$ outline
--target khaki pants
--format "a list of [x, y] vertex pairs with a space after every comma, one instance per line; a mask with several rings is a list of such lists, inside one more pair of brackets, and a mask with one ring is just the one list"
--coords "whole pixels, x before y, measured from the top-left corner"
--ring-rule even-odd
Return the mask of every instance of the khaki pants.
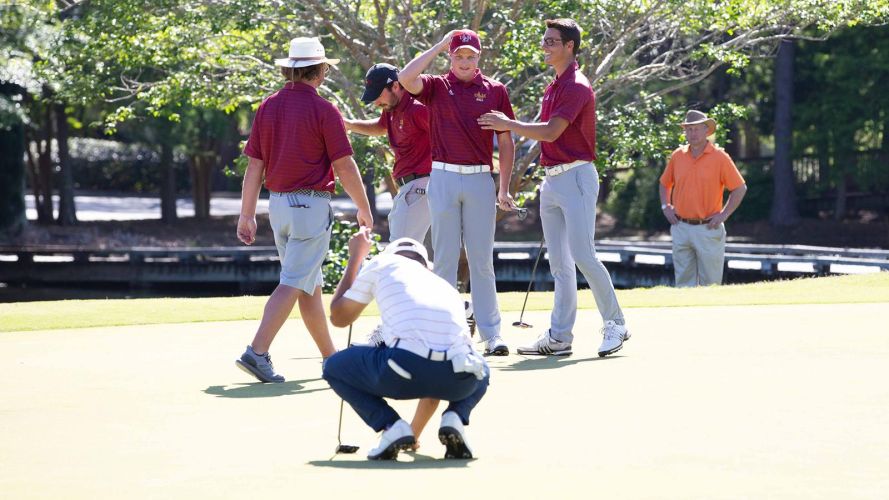
[[672, 245], [676, 287], [684, 287], [703, 286], [722, 283], [723, 276], [726, 235], [724, 224], [714, 229], [709, 229], [706, 224], [694, 225], [680, 222], [671, 226]]

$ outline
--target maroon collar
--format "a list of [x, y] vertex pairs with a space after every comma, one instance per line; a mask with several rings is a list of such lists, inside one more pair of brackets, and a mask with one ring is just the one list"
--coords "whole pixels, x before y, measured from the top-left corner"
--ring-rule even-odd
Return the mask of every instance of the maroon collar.
[[408, 91], [404, 91], [401, 98], [399, 102], [396, 106], [392, 111], [392, 113], [403, 112], [414, 98]]
[[450, 83], [457, 84], [469, 85], [470, 84], [480, 86], [484, 86], [484, 80], [480, 70], [478, 68], [473, 78], [469, 81], [465, 82], [457, 78], [452, 71], [449, 71], [446, 76], [446, 78]]
[[311, 85], [301, 82], [287, 82], [281, 90], [288, 90], [304, 92], [309, 92], [317, 94], [317, 89]]
[[569, 65], [563, 73], [555, 78], [554, 83], [558, 83], [564, 81], [573, 80], [576, 72], [580, 65], [575, 61], [573, 64]]

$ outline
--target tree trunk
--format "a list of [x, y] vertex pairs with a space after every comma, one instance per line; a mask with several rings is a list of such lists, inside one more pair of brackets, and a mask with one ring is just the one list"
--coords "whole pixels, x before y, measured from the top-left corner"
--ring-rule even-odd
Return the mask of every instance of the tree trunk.
[[50, 107], [46, 105], [46, 111], [43, 117], [42, 126], [40, 130], [40, 136], [36, 142], [37, 150], [37, 156], [34, 191], [38, 224], [51, 224], [54, 220], [52, 193], [52, 167], [51, 150], [52, 128], [52, 115]]
[[210, 215], [210, 186], [212, 170], [215, 155], [199, 154], [192, 155], [191, 168], [192, 192], [196, 219], [207, 219]]
[[175, 165], [173, 159], [173, 146], [166, 134], [161, 134], [161, 150], [160, 165], [162, 173], [161, 193], [161, 220], [165, 223], [170, 223], [175, 222], [178, 218], [177, 209], [176, 174]]
[[61, 184], [59, 191], [60, 197], [58, 217], [58, 223], [63, 226], [71, 226], [77, 223], [74, 195], [74, 185], [72, 167], [68, 146], [69, 131], [65, 106], [61, 104], [54, 105], [56, 128], [56, 137], [58, 148], [60, 175]]
[[[836, 187], [836, 196], [833, 219], [839, 221], [844, 220], [847, 210], [847, 177], [845, 173], [845, 165], [842, 165], [840, 172], [839, 171]], [[844, 159], [839, 161], [846, 161]]]
[[[0, 240], [8, 237], [15, 238], [20, 234], [26, 223], [25, 200], [25, 166], [23, 160], [25, 148], [24, 127], [21, 123], [16, 123], [6, 129], [0, 127], [0, 151], [4, 151], [0, 158]], [[8, 89], [6, 85], [1, 85], [0, 91], [8, 95], [15, 90]]]
[[761, 146], [758, 131], [755, 124], [749, 120], [742, 121], [742, 125], [744, 132], [744, 150], [743, 157], [749, 159], [761, 157]]
[[785, 40], [780, 42], [776, 62], [775, 81], [776, 93], [775, 126], [775, 150], [773, 172], [773, 197], [770, 215], [770, 223], [774, 226], [788, 226], [797, 224], [799, 220], [799, 213], [797, 205], [792, 159], [792, 131], [793, 81], [793, 68], [794, 46], [793, 41]]

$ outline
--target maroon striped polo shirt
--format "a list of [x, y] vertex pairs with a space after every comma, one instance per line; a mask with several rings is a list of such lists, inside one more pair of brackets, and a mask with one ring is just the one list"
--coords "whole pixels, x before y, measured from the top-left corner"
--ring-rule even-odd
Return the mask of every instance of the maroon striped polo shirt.
[[486, 164], [493, 167], [493, 143], [494, 131], [481, 129], [477, 121], [482, 114], [492, 111], [501, 111], [509, 117], [515, 118], [506, 87], [502, 84], [483, 75], [479, 71], [470, 82], [461, 82], [451, 71], [446, 75], [421, 75], [423, 86], [422, 91], [415, 97], [429, 107], [433, 160], [462, 165], [479, 165]]
[[540, 122], [546, 122], [555, 117], [560, 117], [568, 121], [569, 125], [554, 142], [541, 142], [541, 164], [545, 167], [582, 160], [592, 161], [596, 159], [595, 149], [596, 145], [596, 123], [595, 94], [587, 78], [577, 70], [579, 66], [575, 63], [548, 85], [545, 91], [541, 107]]
[[285, 87], [265, 99], [256, 112], [248, 141], [244, 150], [244, 155], [264, 161], [265, 167], [265, 186], [270, 191], [287, 192], [299, 189], [334, 192], [335, 184], [332, 162], [353, 154], [340, 112], [333, 104], [319, 96], [315, 88], [307, 84], [289, 81]]

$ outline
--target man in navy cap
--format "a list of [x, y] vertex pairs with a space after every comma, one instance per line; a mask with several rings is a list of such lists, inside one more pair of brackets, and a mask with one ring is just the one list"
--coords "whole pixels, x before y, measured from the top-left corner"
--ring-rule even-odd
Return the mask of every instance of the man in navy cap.
[[395, 158], [395, 162], [392, 173], [399, 187], [398, 193], [393, 200], [393, 206], [388, 217], [391, 242], [404, 236], [423, 243], [430, 226], [429, 204], [426, 195], [432, 163], [429, 129], [429, 114], [426, 107], [403, 89], [398, 81], [398, 69], [392, 65], [381, 63], [370, 68], [365, 77], [365, 89], [361, 99], [366, 105], [371, 103], [382, 110], [378, 119], [362, 120], [345, 119], [346, 129], [352, 132], [370, 136], [387, 136]]

